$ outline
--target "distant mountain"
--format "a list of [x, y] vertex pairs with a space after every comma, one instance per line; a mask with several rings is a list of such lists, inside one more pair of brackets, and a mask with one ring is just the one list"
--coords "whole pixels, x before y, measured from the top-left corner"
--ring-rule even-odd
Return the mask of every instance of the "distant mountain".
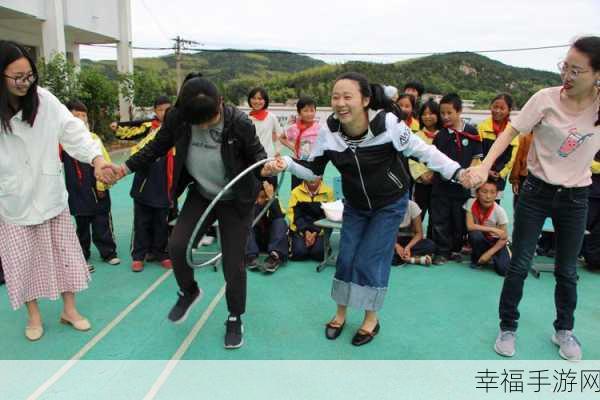
[[[332, 84], [336, 76], [348, 71], [356, 71], [366, 74], [370, 81], [396, 86], [400, 90], [406, 81], [417, 80], [424, 84], [427, 92], [441, 94], [456, 92], [466, 99], [475, 100], [477, 108], [486, 108], [493, 97], [499, 93], [506, 92], [512, 95], [519, 108], [535, 92], [544, 87], [560, 85], [559, 74], [525, 68], [513, 67], [474, 53], [450, 53], [441, 55], [435, 55], [389, 64], [383, 64], [363, 62], [350, 62], [340, 65], [325, 65], [285, 76], [278, 76], [265, 83], [275, 101], [281, 101], [287, 98], [302, 95], [310, 95], [316, 98], [319, 104], [328, 104]], [[229, 96], [234, 100], [243, 90], [238, 86], [249, 79], [242, 78], [225, 85]]]
[[[326, 64], [322, 61], [318, 60], [309, 57], [287, 52], [272, 52], [260, 50], [256, 53], [248, 52], [204, 52], [192, 54], [183, 54], [182, 59], [182, 68], [183, 76], [190, 72], [200, 71], [208, 78], [219, 84], [225, 83], [234, 79], [251, 76], [258, 79], [267, 80], [276, 75], [294, 73]], [[174, 86], [176, 81], [175, 58], [174, 54], [162, 57], [148, 58], [134, 58], [134, 69], [138, 71], [155, 73], [163, 79], [171, 80], [171, 85], [166, 86]], [[84, 58], [81, 62], [82, 68], [95, 67], [107, 76], [113, 79], [117, 77], [116, 62], [112, 60], [106, 61], [93, 61]]]
[[[506, 92], [512, 94], [519, 108], [534, 93], [541, 88], [560, 84], [559, 75], [554, 73], [510, 66], [475, 53], [452, 53], [430, 56], [389, 64], [362, 62], [350, 62], [343, 64], [331, 65], [309, 57], [292, 53], [270, 52], [232, 52], [205, 52], [183, 55], [182, 72], [200, 71], [219, 86], [228, 101], [237, 103], [244, 99], [251, 88], [258, 85], [267, 87], [272, 101], [280, 102], [303, 95], [313, 96], [320, 105], [328, 105], [331, 86], [336, 76], [346, 71], [355, 71], [365, 73], [371, 81], [395, 86], [400, 89], [408, 80], [420, 80], [425, 86], [427, 92], [443, 94], [457, 91], [463, 98], [475, 100], [477, 108], [486, 108], [490, 100], [498, 93]], [[155, 58], [139, 58], [134, 60], [135, 70], [153, 74], [169, 82], [165, 87], [170, 94], [174, 94], [175, 78], [175, 59], [173, 55]], [[96, 67], [109, 77], [116, 77], [115, 61], [98, 61], [82, 60], [82, 68]]]

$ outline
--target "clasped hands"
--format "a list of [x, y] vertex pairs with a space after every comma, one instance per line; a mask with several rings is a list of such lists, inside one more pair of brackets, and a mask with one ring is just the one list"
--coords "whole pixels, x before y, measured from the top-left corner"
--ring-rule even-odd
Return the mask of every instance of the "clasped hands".
[[92, 162], [94, 169], [94, 174], [96, 179], [107, 185], [111, 185], [127, 174], [123, 165], [119, 166], [111, 162], [106, 161], [103, 157], [96, 157]]

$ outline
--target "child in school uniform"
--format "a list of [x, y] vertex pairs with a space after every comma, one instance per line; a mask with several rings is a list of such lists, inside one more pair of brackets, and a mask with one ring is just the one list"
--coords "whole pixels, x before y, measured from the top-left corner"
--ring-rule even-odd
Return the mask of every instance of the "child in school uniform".
[[[131, 268], [133, 272], [141, 272], [144, 268], [144, 261], [158, 261], [164, 269], [171, 269], [172, 265], [167, 248], [169, 232], [169, 214], [174, 202], [173, 184], [174, 152], [174, 147], [164, 156], [157, 159], [148, 170], [136, 171], [130, 193], [134, 201], [134, 223], [131, 252], [132, 258]], [[156, 116], [151, 129], [147, 134], [131, 151], [132, 156], [153, 140], [160, 129], [165, 116], [166, 110], [172, 105], [167, 97], [161, 96], [155, 100], [154, 109]]]
[[414, 264], [431, 265], [433, 255], [435, 252], [435, 244], [432, 240], [424, 238], [421, 214], [421, 210], [415, 201], [409, 200], [407, 209], [402, 222], [399, 227], [392, 264], [396, 266], [407, 264]]
[[507, 246], [508, 240], [508, 218], [504, 209], [495, 202], [497, 194], [497, 183], [490, 177], [487, 182], [478, 188], [476, 192], [476, 198], [467, 200], [464, 206], [466, 213], [466, 224], [469, 242], [472, 248], [471, 257], [471, 268], [479, 268], [491, 262], [497, 274], [504, 277], [510, 263], [510, 254]]
[[[269, 208], [257, 223], [249, 229], [249, 235], [246, 247], [246, 265], [251, 271], [259, 268], [268, 273], [273, 273], [283, 264], [287, 261], [289, 251], [288, 234], [288, 227], [280, 204], [278, 200], [275, 196], [273, 185], [266, 179], [262, 183], [262, 187], [257, 197], [254, 208], [254, 218], [258, 217], [261, 212], [269, 201], [275, 197]], [[265, 251], [269, 254], [264, 261], [259, 265], [258, 260], [259, 252]]]
[[[470, 196], [470, 190], [464, 188], [459, 184], [449, 181], [444, 181], [436, 174], [433, 182], [431, 203], [430, 218], [432, 226], [432, 238], [437, 247], [437, 253], [433, 260], [434, 264], [444, 264], [450, 259], [457, 261], [461, 260], [460, 252], [466, 235], [464, 203]], [[444, 96], [440, 102], [440, 110], [444, 127], [438, 133], [433, 141], [434, 145], [447, 156], [460, 164], [462, 168], [478, 165], [482, 156], [482, 146], [480, 137], [475, 127], [465, 123], [461, 120], [462, 100], [457, 94], [452, 93]]]
[[[280, 142], [289, 149], [293, 151], [294, 158], [300, 160], [307, 160], [318, 135], [320, 127], [319, 123], [315, 120], [316, 112], [316, 102], [311, 97], [303, 96], [298, 101], [296, 105], [298, 115], [295, 121], [286, 131], [285, 135], [280, 138]], [[291, 180], [291, 190], [301, 184], [302, 180], [292, 175]]]
[[300, 185], [296, 186], [292, 192], [288, 203], [287, 214], [290, 225], [291, 255], [291, 260], [304, 260], [309, 259], [321, 262], [324, 258], [324, 230], [313, 224], [320, 219], [326, 218], [320, 204], [335, 201], [333, 189], [329, 186], [322, 182], [322, 178], [318, 178], [310, 181], [304, 180]]
[[[478, 131], [482, 139], [482, 144], [484, 157], [486, 156], [496, 139], [510, 124], [510, 113], [513, 107], [513, 100], [511, 96], [507, 94], [500, 94], [494, 98], [490, 104], [491, 116], [478, 125]], [[496, 161], [490, 170], [490, 176], [497, 184], [498, 190], [498, 194], [497, 202], [499, 203], [506, 185], [506, 179], [510, 172], [515, 161], [518, 150], [519, 140], [515, 137], [504, 152]]]
[[[97, 248], [102, 259], [111, 265], [116, 265], [121, 262], [117, 255], [112, 222], [110, 194], [106, 185], [96, 179], [93, 168], [89, 165], [77, 161], [61, 148], [59, 154], [64, 166], [65, 181], [68, 194], [68, 200], [70, 212], [74, 216], [77, 228], [77, 235], [86, 260], [90, 259], [90, 248], [92, 240]], [[77, 100], [71, 100], [66, 105], [68, 110], [88, 126], [87, 108], [83, 103]], [[97, 142], [101, 149], [105, 160], [109, 161], [110, 157], [98, 136], [92, 133], [93, 140]], [[94, 267], [89, 263], [88, 268], [93, 273]]]
[[420, 130], [420, 124], [418, 118], [415, 117], [417, 104], [416, 99], [412, 94], [403, 93], [398, 96], [396, 102], [400, 109], [406, 114], [406, 118], [404, 121], [414, 134]]
[[[409, 168], [411, 175], [415, 182], [413, 195], [415, 201], [421, 210], [421, 218], [423, 222], [430, 207], [432, 186], [434, 174], [425, 164], [409, 159]], [[431, 145], [438, 132], [442, 127], [442, 121], [439, 106], [433, 99], [430, 99], [422, 105], [418, 115], [421, 128], [416, 134], [426, 143]], [[427, 236], [431, 237], [431, 224], [430, 222]]]

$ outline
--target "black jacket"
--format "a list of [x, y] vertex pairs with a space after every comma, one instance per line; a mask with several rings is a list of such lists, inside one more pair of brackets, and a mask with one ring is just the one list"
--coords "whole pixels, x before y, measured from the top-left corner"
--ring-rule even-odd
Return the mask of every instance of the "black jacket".
[[104, 191], [106, 197], [100, 198], [96, 187], [96, 180], [93, 167], [88, 164], [79, 162], [68, 155], [67, 151], [61, 151], [61, 158], [64, 165], [65, 182], [68, 193], [68, 202], [71, 215], [76, 216], [91, 216], [105, 214], [109, 213], [111, 208], [110, 194], [108, 190]]
[[[173, 184], [175, 191], [175, 198], [179, 197], [194, 180], [188, 172], [185, 165], [191, 137], [191, 126], [183, 121], [177, 108], [173, 107], [167, 113], [164, 123], [154, 139], [147, 144], [137, 153], [129, 158], [126, 162], [127, 167], [134, 172], [146, 170], [153, 164], [156, 159], [165, 155], [169, 149], [175, 146], [176, 150], [175, 154]], [[255, 127], [246, 114], [232, 106], [223, 106], [224, 125], [221, 152], [227, 179], [231, 180], [249, 166], [267, 156], [256, 134]], [[236, 206], [241, 214], [247, 213], [255, 202], [260, 187], [259, 178], [261, 169], [257, 167], [254, 174], [248, 174], [232, 188], [234, 193]]]
[[[353, 207], [365, 210], [381, 208], [398, 200], [406, 193], [409, 187], [409, 176], [404, 167], [403, 156], [394, 146], [391, 140], [386, 138], [376, 145], [352, 149], [340, 142], [331, 144], [317, 141], [314, 146], [317, 147], [316, 152], [320, 154], [311, 161], [293, 160], [297, 163], [309, 169], [316, 175], [322, 176], [325, 170], [326, 165], [330, 160], [340, 172], [342, 177], [342, 185], [344, 197]], [[380, 112], [369, 122], [370, 129], [375, 137], [382, 136], [386, 133], [386, 116], [385, 112]], [[332, 115], [327, 120], [327, 128], [332, 133], [341, 132], [341, 122]], [[405, 135], [410, 135], [410, 131], [407, 127]], [[404, 136], [401, 141], [409, 141]]]

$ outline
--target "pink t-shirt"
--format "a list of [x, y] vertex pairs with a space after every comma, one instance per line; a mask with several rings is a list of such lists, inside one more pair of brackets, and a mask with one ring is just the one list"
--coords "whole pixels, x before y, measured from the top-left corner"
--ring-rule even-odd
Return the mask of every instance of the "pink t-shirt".
[[[298, 159], [305, 160], [309, 157], [312, 147], [312, 146], [316, 140], [320, 129], [319, 123], [315, 121], [312, 126], [306, 129], [302, 134], [300, 138], [300, 143], [299, 150], [298, 154], [293, 155]], [[298, 136], [300, 131], [298, 124], [294, 124], [288, 128], [286, 134], [287, 139], [295, 145]]]
[[600, 126], [593, 126], [598, 117], [599, 97], [586, 110], [579, 112], [574, 112], [569, 110], [561, 103], [560, 98], [561, 87], [551, 87], [539, 91], [532, 96], [512, 123], [513, 127], [522, 134], [533, 132], [533, 138], [527, 161], [529, 171], [535, 176], [550, 184], [566, 187], [581, 187], [592, 184], [590, 167], [595, 155], [600, 149]]

